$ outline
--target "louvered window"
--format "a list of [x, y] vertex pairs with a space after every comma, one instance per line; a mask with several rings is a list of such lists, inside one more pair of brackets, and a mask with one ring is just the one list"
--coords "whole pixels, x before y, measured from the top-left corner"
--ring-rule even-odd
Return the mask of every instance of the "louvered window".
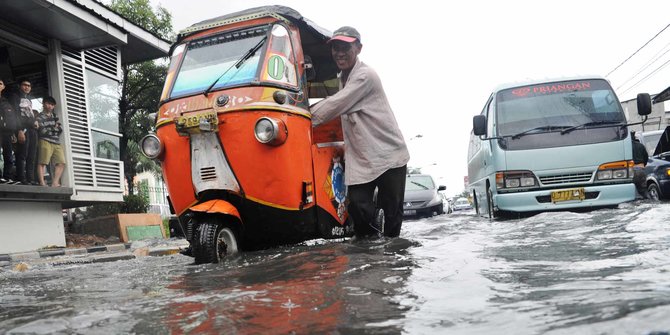
[[119, 158], [119, 146], [120, 136], [118, 122], [119, 79], [119, 60], [117, 48], [108, 47], [82, 52], [67, 48], [63, 48], [64, 83], [73, 160], [74, 184], [77, 189], [93, 188], [97, 190], [104, 188], [123, 189], [123, 168]]

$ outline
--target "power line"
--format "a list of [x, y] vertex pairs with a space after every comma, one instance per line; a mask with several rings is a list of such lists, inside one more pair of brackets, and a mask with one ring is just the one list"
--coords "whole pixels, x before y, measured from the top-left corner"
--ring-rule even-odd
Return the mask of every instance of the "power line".
[[633, 75], [616, 88], [617, 91], [621, 88], [623, 87], [629, 82], [634, 79], [643, 72], [655, 63], [662, 57], [669, 52], [670, 52], [670, 49], [666, 50], [665, 50], [669, 45], [670, 47], [670, 43], [668, 43], [664, 48], [655, 55], [641, 68]]
[[670, 24], [668, 24], [661, 30], [643, 45], [637, 50], [622, 62], [607, 74], [605, 77], [609, 77], [608, 76], [619, 68], [634, 56], [641, 50], [657, 37], [670, 26]]
[[646, 76], [621, 93], [622, 94], [624, 94], [636, 86], [650, 77], [655, 74], [669, 64], [670, 64], [670, 59], [658, 67]]

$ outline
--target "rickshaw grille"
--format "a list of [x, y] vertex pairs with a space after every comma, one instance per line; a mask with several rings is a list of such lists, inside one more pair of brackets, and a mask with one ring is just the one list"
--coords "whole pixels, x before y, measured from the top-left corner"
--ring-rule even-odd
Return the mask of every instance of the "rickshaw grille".
[[200, 169], [200, 174], [202, 182], [203, 181], [207, 181], [214, 180], [217, 178], [216, 169], [215, 167], [204, 167]]

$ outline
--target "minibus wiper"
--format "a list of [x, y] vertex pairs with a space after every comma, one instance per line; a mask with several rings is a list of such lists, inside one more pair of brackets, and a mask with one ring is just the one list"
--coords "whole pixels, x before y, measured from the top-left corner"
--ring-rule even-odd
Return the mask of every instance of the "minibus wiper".
[[619, 121], [591, 121], [593, 122], [589, 122], [582, 124], [570, 127], [561, 131], [561, 135], [563, 135], [577, 129], [591, 126], [595, 126], [600, 125], [609, 124], [609, 127], [616, 126], [621, 126], [625, 125], [623, 124]]
[[230, 71], [233, 67], [239, 69], [243, 64], [247, 60], [253, 56], [260, 48], [263, 45], [267, 38], [267, 36], [265, 36], [254, 46], [245, 53], [234, 65], [230, 67], [211, 84], [203, 93], [207, 97], [210, 92], [213, 88], [219, 81], [223, 77]]
[[554, 130], [563, 129], [567, 127], [568, 126], [541, 126], [533, 128], [521, 132], [511, 136], [512, 139], [518, 139], [530, 133], [538, 131], [544, 131], [548, 132]]

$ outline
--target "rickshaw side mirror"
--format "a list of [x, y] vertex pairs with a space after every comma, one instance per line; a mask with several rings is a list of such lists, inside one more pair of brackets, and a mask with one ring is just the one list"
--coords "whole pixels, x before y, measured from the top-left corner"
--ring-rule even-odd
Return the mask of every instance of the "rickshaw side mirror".
[[312, 61], [311, 57], [305, 54], [304, 58], [304, 62], [303, 67], [305, 71], [306, 79], [308, 81], [312, 81], [316, 78], [316, 74]]

